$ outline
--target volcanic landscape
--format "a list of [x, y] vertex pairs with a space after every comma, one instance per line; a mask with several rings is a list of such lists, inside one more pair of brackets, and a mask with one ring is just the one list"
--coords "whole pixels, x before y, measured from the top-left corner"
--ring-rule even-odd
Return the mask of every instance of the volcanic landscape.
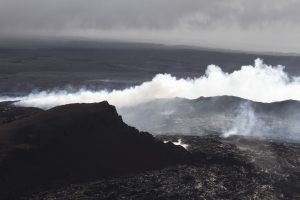
[[[297, 87], [300, 71], [296, 66], [300, 64], [300, 57], [296, 56], [230, 52], [208, 49], [189, 49], [151, 45], [113, 44], [103, 44], [101, 48], [88, 48], [10, 49], [0, 49], [0, 199], [166, 199], [300, 199], [300, 103], [297, 94], [291, 94], [286, 99], [287, 92]], [[243, 93], [244, 89], [267, 78], [279, 85], [278, 90], [272, 91], [263, 81], [259, 91]], [[254, 73], [255, 80], [250, 80], [251, 85], [233, 85], [243, 78], [243, 70]], [[213, 90], [225, 84], [228, 90], [221, 91]], [[225, 81], [219, 83], [213, 82], [216, 77]]]

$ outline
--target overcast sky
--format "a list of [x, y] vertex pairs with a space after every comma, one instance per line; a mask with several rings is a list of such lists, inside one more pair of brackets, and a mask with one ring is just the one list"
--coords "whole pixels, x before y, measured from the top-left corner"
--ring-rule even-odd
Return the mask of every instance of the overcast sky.
[[294, 52], [300, 53], [300, 0], [294, 0], [168, 0], [0, 0], [0, 41], [9, 38], [38, 38], [42, 39], [53, 38], [81, 38], [103, 40], [110, 40], [172, 44], [178, 44], [202, 46], [217, 48], [235, 49], [257, 51]]

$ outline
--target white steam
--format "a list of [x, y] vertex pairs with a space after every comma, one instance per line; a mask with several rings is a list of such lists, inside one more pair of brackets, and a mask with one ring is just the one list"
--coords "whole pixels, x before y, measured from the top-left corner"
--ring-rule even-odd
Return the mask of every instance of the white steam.
[[[267, 113], [256, 113], [256, 112], [253, 106], [250, 102], [242, 102], [236, 111], [236, 116], [232, 119], [233, 123], [229, 129], [225, 130], [221, 136], [225, 138], [236, 135], [247, 136], [245, 137], [266, 138], [280, 140], [298, 142], [300, 141], [300, 137], [299, 133], [300, 129], [299, 119], [299, 115], [294, 115], [293, 113], [289, 113], [284, 116], [276, 116], [276, 114], [270, 115], [265, 114]], [[299, 107], [292, 107], [296, 113]]]
[[231, 129], [225, 132], [222, 136], [226, 138], [234, 135], [252, 136], [255, 134], [257, 134], [257, 130], [255, 130], [256, 126], [257, 128], [259, 124], [259, 120], [258, 120], [253, 108], [252, 107], [249, 102], [245, 103], [242, 103], [239, 107], [238, 111], [238, 115], [237, 115], [233, 125]]
[[197, 98], [201, 96], [208, 97], [226, 95], [235, 96], [259, 102], [272, 102], [286, 100], [290, 99], [295, 100], [300, 100], [300, 77], [293, 77], [288, 75], [284, 70], [284, 66], [271, 66], [264, 64], [261, 59], [256, 59], [254, 66], [242, 66], [240, 70], [235, 71], [231, 73], [224, 73], [220, 67], [213, 65], [209, 65], [204, 75], [200, 77], [196, 78], [178, 79], [169, 74], [158, 74], [151, 80], [140, 85], [131, 87], [123, 90], [115, 90], [111, 91], [103, 90], [97, 91], [82, 89], [76, 92], [62, 91], [41, 92], [29, 94], [28, 96], [18, 97], [19, 98], [0, 97], [0, 100], [20, 100], [19, 105], [26, 106], [33, 106], [47, 109], [59, 105], [74, 103], [87, 103], [98, 102], [106, 100], [110, 103], [118, 107], [132, 106], [159, 98], [168, 98], [179, 97], [191, 99]]
[[[177, 142], [171, 142], [175, 145], [182, 146], [183, 148], [188, 149], [188, 147], [189, 145], [185, 143], [182, 142], [182, 139], [178, 139]], [[164, 143], [168, 143], [170, 141], [164, 141]]]

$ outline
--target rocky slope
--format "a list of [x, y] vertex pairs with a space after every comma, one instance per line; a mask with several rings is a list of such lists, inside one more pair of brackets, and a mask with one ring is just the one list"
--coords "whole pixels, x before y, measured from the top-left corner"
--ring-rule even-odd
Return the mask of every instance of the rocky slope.
[[[296, 142], [242, 136], [220, 137], [220, 133], [209, 129], [203, 136], [175, 136], [169, 135], [153, 137], [149, 134], [138, 130], [125, 124], [114, 107], [105, 102], [94, 104], [74, 104], [56, 107], [46, 111], [33, 108], [25, 108], [15, 107], [9, 102], [0, 104], [4, 108], [1, 116], [9, 116], [11, 120], [7, 121], [0, 126], [0, 199], [30, 199], [34, 200], [43, 199], [47, 200], [84, 199], [88, 200], [103, 199], [254, 199], [300, 199], [300, 145]], [[222, 98], [204, 98], [193, 101], [194, 107], [186, 100], [180, 100], [177, 111], [164, 117], [185, 117], [188, 121], [196, 116], [205, 118], [205, 112], [215, 117], [221, 109], [226, 115], [240, 101], [244, 103], [242, 99], [227, 97]], [[288, 101], [271, 104], [254, 104], [252, 108], [257, 113], [262, 113], [277, 116], [294, 113], [296, 120], [297, 109], [289, 112], [288, 108], [297, 107], [297, 102]], [[162, 113], [171, 107], [167, 104], [162, 104], [155, 109]], [[172, 143], [187, 145], [187, 150]], [[150, 122], [152, 116], [145, 113]], [[178, 113], [184, 108], [188, 112]]]
[[192, 200], [205, 199], [300, 199], [300, 181], [299, 177], [300, 167], [300, 144], [283, 143], [278, 141], [262, 140], [240, 137], [233, 137], [226, 139], [213, 135], [209, 136], [158, 136], [163, 141], [171, 141], [175, 142], [181, 139], [183, 143], [188, 144], [188, 150], [192, 153], [193, 163], [186, 165], [180, 165], [167, 167], [159, 170], [153, 170], [128, 176], [118, 177], [107, 179], [102, 179], [95, 181], [82, 184], [75, 184], [46, 191], [41, 191], [26, 197], [33, 200], [43, 199], [47, 200], [54, 199], [60, 200], [69, 199], [84, 199], [88, 200], [101, 199], [132, 199], [136, 200], [143, 199], [188, 199]]
[[54, 185], [62, 185], [106, 177], [116, 176], [144, 171], [145, 170], [162, 168], [173, 164], [184, 163], [188, 160], [189, 154], [183, 147], [176, 146], [171, 143], [166, 144], [157, 140], [149, 134], [144, 132], [140, 132], [136, 129], [125, 124], [117, 113], [115, 108], [106, 102], [94, 104], [75, 104], [56, 107], [52, 109], [32, 115], [32, 116], [1, 125], [0, 130], [0, 193], [1, 199], [10, 198], [17, 198], [21, 192], [34, 190], [38, 186], [44, 188], [51, 187]]
[[11, 101], [8, 101], [4, 102], [0, 102], [0, 125], [11, 122], [17, 120], [32, 116], [33, 115], [38, 113], [43, 112], [43, 110], [38, 108], [22, 107], [17, 107], [12, 104], [15, 102]]

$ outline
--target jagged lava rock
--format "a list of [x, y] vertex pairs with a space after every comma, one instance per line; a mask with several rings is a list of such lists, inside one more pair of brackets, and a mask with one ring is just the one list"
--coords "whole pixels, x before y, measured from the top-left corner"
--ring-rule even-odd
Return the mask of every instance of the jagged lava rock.
[[116, 176], [151, 169], [155, 169], [174, 164], [186, 162], [190, 154], [182, 147], [176, 146], [171, 143], [164, 144], [145, 132], [140, 132], [136, 129], [125, 124], [114, 107], [105, 102], [90, 104], [72, 104], [63, 106], [59, 106], [24, 119], [16, 121], [0, 126], [0, 183], [2, 195], [8, 195], [15, 194], [19, 191], [30, 190], [38, 185], [46, 185], [59, 182], [64, 184], [95, 179], [101, 177]]

